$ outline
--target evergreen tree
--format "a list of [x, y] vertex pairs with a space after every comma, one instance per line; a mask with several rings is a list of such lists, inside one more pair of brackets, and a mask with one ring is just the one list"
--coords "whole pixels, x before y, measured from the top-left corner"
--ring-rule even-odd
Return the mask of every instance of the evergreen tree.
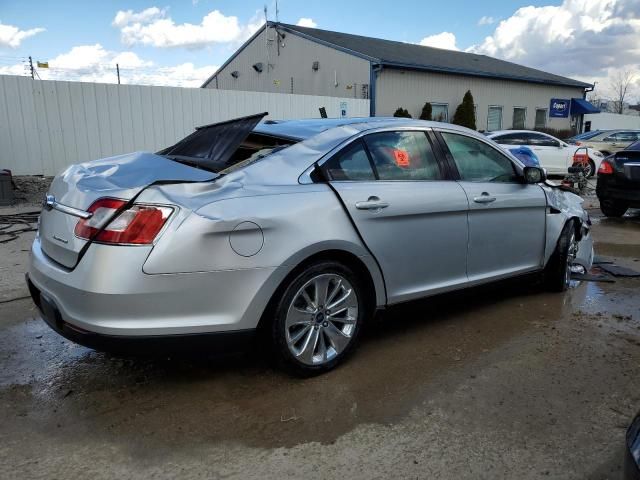
[[432, 120], [432, 106], [430, 102], [426, 102], [423, 107], [421, 112], [420, 119], [425, 120]]
[[408, 110], [401, 107], [397, 107], [399, 108], [395, 111], [393, 116], [396, 117], [408, 118], [412, 118], [412, 117], [408, 111]]
[[459, 125], [464, 126], [473, 130], [476, 130], [474, 100], [469, 89], [464, 95], [462, 103], [456, 109], [452, 123]]

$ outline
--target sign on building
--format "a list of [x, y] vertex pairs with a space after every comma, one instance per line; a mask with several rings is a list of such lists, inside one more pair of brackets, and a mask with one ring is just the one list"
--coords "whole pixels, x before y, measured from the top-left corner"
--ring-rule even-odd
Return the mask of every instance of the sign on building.
[[567, 118], [569, 114], [570, 104], [570, 100], [566, 99], [551, 99], [549, 113], [549, 117], [554, 118]]
[[348, 116], [347, 107], [347, 102], [341, 102], [340, 105], [340, 114], [342, 118], [344, 118]]

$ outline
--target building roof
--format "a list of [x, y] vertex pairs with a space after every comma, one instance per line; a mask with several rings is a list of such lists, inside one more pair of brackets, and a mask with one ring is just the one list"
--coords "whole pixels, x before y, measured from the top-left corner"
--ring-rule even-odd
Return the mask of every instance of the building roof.
[[484, 55], [442, 49], [395, 41], [280, 23], [269, 22], [269, 25], [325, 45], [357, 56], [383, 66], [407, 69], [411, 69], [522, 81], [545, 84], [583, 88], [593, 85]]

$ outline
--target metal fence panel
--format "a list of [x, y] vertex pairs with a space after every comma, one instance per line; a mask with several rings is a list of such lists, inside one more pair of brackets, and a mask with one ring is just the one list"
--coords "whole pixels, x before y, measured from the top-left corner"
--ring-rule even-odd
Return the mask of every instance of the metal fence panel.
[[0, 76], [0, 169], [9, 168], [16, 175], [55, 175], [71, 164], [139, 150], [155, 151], [170, 145], [191, 132], [196, 126], [266, 111], [271, 119], [304, 118], [319, 118], [319, 107], [325, 107], [329, 117], [339, 117], [341, 103], [346, 104], [348, 117], [364, 117], [369, 115], [369, 100], [305, 95], [171, 87], [103, 84], [40, 80], [17, 76]]

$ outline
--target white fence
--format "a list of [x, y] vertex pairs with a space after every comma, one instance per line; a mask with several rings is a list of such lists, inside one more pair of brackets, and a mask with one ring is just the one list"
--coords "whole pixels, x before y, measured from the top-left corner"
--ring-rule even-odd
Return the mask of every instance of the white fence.
[[194, 130], [196, 126], [260, 112], [269, 112], [270, 119], [301, 118], [319, 118], [319, 107], [325, 107], [329, 117], [339, 117], [344, 106], [348, 117], [369, 116], [369, 100], [286, 94], [232, 91], [209, 89], [143, 86], [33, 80], [29, 77], [11, 76], [0, 76], [0, 169], [9, 168], [16, 175], [35, 174], [54, 175], [71, 164], [134, 151], [155, 151], [172, 144]]
[[584, 121], [591, 121], [591, 131], [601, 129], [601, 130], [614, 129], [640, 129], [640, 116], [625, 115], [610, 113], [601, 113], [597, 114], [589, 114], [584, 116]]

